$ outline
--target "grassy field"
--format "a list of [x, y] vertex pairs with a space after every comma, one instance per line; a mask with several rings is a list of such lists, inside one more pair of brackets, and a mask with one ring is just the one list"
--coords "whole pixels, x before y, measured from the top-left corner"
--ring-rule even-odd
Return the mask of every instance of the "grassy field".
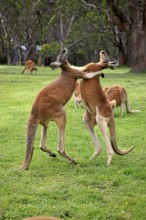
[[[41, 126], [38, 127], [35, 143], [34, 155], [30, 167], [29, 171], [18, 171], [17, 169], [23, 161], [25, 149], [26, 129], [26, 125], [34, 98], [41, 89], [59, 75], [60, 70], [51, 71], [48, 67], [39, 67], [37, 74], [32, 75], [20, 74], [23, 68], [22, 66], [0, 66], [0, 169], [0, 220], [20, 220], [25, 217], [32, 216], [55, 216], [63, 219], [82, 220], [146, 220], [146, 74], [140, 74], [136, 75], [127, 73], [129, 68], [118, 68], [115, 70], [105, 70], [103, 72], [108, 74], [101, 81], [103, 86], [118, 84], [123, 85], [126, 87], [130, 101], [131, 109], [141, 109], [141, 113], [125, 114], [119, 119], [119, 109], [116, 109], [115, 116], [117, 131], [117, 141], [120, 149], [128, 148], [134, 144], [137, 149], [125, 156], [114, 155], [113, 162], [110, 167], [106, 167], [106, 149], [100, 131], [96, 127], [96, 132], [103, 146], [103, 150], [100, 156], [94, 161], [88, 161], [94, 150], [94, 149], [88, 133], [85, 128], [82, 122], [82, 116], [84, 112], [84, 108], [75, 109], [74, 104], [74, 98], [72, 97], [65, 107], [67, 112], [67, 122], [65, 138], [65, 143], [67, 151], [79, 164], [75, 166], [70, 164], [62, 157], [58, 153], [56, 158], [52, 158], [40, 151], [39, 146], [41, 131]], [[47, 143], [50, 149], [57, 154], [57, 129], [55, 123], [50, 123], [47, 138]]]

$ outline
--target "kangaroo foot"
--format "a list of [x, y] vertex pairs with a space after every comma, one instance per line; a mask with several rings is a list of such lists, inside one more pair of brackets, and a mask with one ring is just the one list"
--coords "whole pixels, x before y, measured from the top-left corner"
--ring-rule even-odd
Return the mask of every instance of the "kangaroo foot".
[[94, 153], [90, 159], [91, 160], [93, 160], [101, 153], [102, 149], [101, 148], [96, 151]]
[[71, 157], [66, 154], [66, 152], [62, 152], [59, 150], [58, 149], [58, 153], [62, 156], [66, 158], [70, 163], [75, 165], [78, 164], [78, 163], [71, 158]]
[[50, 155], [48, 156], [55, 157], [56, 157], [56, 154], [55, 154], [49, 150], [45, 148], [41, 147], [39, 148], [44, 152], [48, 153]]
[[23, 165], [16, 170], [23, 170], [21, 171], [29, 170], [29, 168], [27, 166]]

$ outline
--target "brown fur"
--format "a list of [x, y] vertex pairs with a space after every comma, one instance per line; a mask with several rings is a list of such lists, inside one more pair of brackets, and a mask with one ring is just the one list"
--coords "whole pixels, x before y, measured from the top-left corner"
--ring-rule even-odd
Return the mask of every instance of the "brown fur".
[[76, 83], [74, 92], [75, 102], [75, 107], [78, 108], [82, 102], [81, 94], [80, 89], [80, 83]]
[[128, 96], [126, 90], [123, 86], [118, 85], [116, 86], [106, 87], [105, 86], [104, 91], [106, 95], [108, 100], [111, 101], [115, 100], [116, 104], [116, 107], [120, 107], [120, 116], [124, 115], [123, 114], [123, 111], [124, 105], [127, 113], [140, 112], [139, 110], [131, 110], [128, 99]]
[[[107, 149], [108, 158], [107, 161], [107, 165], [110, 165], [112, 160], [113, 155], [113, 151], [119, 155], [124, 155], [128, 153], [133, 150], [134, 147], [131, 148], [127, 150], [123, 151], [118, 148], [116, 141], [116, 127], [113, 112], [110, 104], [102, 88], [100, 83], [99, 76], [97, 76], [93, 78], [88, 80], [81, 80], [80, 85], [82, 99], [86, 108], [86, 111], [84, 117], [84, 122], [86, 127], [89, 132], [95, 147], [95, 151], [92, 157], [91, 156], [92, 159], [99, 155], [102, 149], [101, 145], [95, 134], [94, 129], [94, 125], [98, 124], [103, 136]], [[81, 69], [86, 72], [94, 71], [98, 71], [109, 67], [112, 68], [112, 62], [109, 62], [109, 59], [107, 55], [104, 51], [100, 51], [100, 62], [96, 63], [90, 63], [83, 67], [79, 67], [78, 69]], [[108, 129], [110, 134], [110, 138], [109, 140], [108, 133]]]
[[27, 60], [25, 63], [25, 66], [21, 74], [23, 74], [25, 71], [26, 69], [28, 73], [28, 69], [29, 70], [31, 74], [33, 74], [31, 73], [35, 70], [36, 72], [37, 70], [35, 63], [31, 60]]
[[51, 66], [53, 69], [60, 66], [62, 70], [60, 76], [54, 81], [41, 90], [34, 101], [28, 122], [27, 129], [27, 135], [26, 152], [24, 161], [22, 165], [19, 169], [24, 170], [28, 169], [30, 163], [32, 158], [33, 152], [33, 148], [36, 131], [38, 124], [41, 124], [43, 127], [41, 140], [40, 145], [40, 149], [45, 152], [49, 154], [49, 156], [55, 157], [56, 155], [49, 150], [46, 146], [46, 137], [48, 125], [50, 121], [54, 121], [58, 127], [58, 152], [70, 162], [76, 164], [76, 162], [65, 152], [64, 141], [64, 134], [66, 123], [66, 113], [64, 107], [64, 105], [68, 102], [71, 97], [75, 87], [76, 82], [78, 78], [85, 78], [87, 79], [101, 73], [100, 71], [92, 73], [86, 73], [80, 70], [76, 69], [68, 63], [67, 58], [67, 49], [63, 48], [60, 52], [56, 62], [52, 63]]
[[23, 219], [24, 220], [61, 220], [61, 219], [53, 217], [32, 217]]

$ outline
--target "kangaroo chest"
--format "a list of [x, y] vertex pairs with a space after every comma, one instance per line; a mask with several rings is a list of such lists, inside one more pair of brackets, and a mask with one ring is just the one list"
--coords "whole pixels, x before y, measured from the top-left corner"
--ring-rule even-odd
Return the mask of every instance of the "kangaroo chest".
[[106, 99], [105, 95], [102, 89], [101, 85], [99, 81], [99, 77], [95, 77], [89, 80], [82, 80], [80, 85], [81, 93], [82, 98], [83, 102], [87, 109], [90, 113], [95, 115], [96, 113], [96, 107], [98, 107], [100, 108], [104, 103]]

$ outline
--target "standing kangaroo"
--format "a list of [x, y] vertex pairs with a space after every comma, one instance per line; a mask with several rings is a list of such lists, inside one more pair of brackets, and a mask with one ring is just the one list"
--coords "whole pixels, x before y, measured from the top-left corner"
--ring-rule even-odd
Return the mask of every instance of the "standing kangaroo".
[[[93, 159], [98, 155], [99, 155], [102, 149], [101, 145], [95, 134], [94, 129], [94, 127], [97, 123], [99, 127], [103, 136], [107, 149], [108, 158], [107, 159], [107, 165], [110, 165], [112, 160], [113, 155], [113, 151], [114, 152], [119, 155], [123, 155], [127, 154], [135, 148], [131, 146], [131, 148], [127, 150], [123, 150], [123, 151], [118, 148], [116, 140], [116, 128], [113, 111], [112, 112], [111, 104], [107, 99], [107, 98], [102, 88], [100, 83], [99, 76], [97, 76], [89, 80], [81, 80], [80, 85], [81, 94], [83, 103], [84, 103], [86, 110], [84, 116], [84, 122], [94, 144], [95, 150], [94, 154], [92, 155], [91, 159]], [[90, 63], [88, 64], [83, 67], [77, 67], [78, 70], [81, 70], [87, 72], [101, 71], [101, 70], [109, 67], [112, 68], [116, 65], [114, 62], [110, 62], [108, 57], [105, 51], [101, 51], [100, 54], [100, 62], [96, 63]], [[108, 129], [110, 134], [110, 138], [109, 140], [108, 133]]]
[[66, 123], [66, 113], [64, 107], [64, 105], [68, 102], [71, 97], [74, 90], [77, 79], [80, 78], [90, 79], [96, 75], [101, 74], [101, 71], [96, 72], [92, 73], [88, 73], [78, 70], [69, 64], [67, 60], [67, 52], [68, 52], [67, 48], [62, 48], [57, 58], [57, 62], [51, 63], [52, 70], [53, 69], [60, 66], [62, 70], [60, 76], [54, 81], [48, 85], [43, 89], [40, 92], [37, 96], [32, 106], [32, 108], [28, 122], [27, 129], [27, 135], [26, 152], [24, 161], [22, 165], [19, 169], [24, 170], [28, 169], [30, 163], [32, 158], [33, 152], [33, 148], [36, 131], [38, 124], [40, 124], [43, 126], [41, 139], [40, 144], [40, 149], [45, 152], [49, 154], [49, 156], [55, 157], [56, 155], [46, 148], [46, 137], [48, 125], [51, 120], [57, 123], [58, 129], [58, 152], [70, 162], [76, 164], [76, 162], [65, 152], [64, 141], [64, 134]]
[[25, 71], [26, 69], [28, 71], [29, 70], [31, 74], [33, 74], [31, 73], [35, 70], [36, 72], [37, 70], [35, 63], [31, 60], [27, 60], [25, 63], [25, 66], [21, 74], [23, 74]]
[[[126, 112], [129, 113], [140, 112], [140, 110], [131, 110], [129, 103], [128, 96], [126, 90], [123, 86], [117, 85], [116, 86], [104, 87], [103, 89], [107, 97], [108, 101], [113, 101], [114, 99], [116, 103], [115, 104], [116, 107], [120, 107], [120, 117], [122, 117], [123, 113], [123, 109], [125, 105]], [[115, 109], [114, 107], [113, 109]]]

